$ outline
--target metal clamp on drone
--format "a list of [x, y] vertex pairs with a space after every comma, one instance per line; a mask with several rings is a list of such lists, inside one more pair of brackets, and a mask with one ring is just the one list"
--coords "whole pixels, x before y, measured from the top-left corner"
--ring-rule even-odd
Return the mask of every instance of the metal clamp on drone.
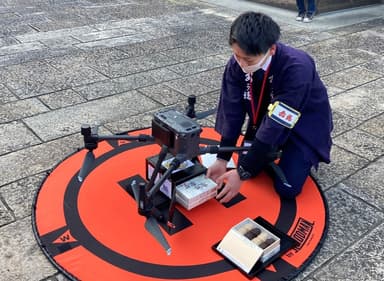
[[[215, 112], [215, 109], [200, 114], [196, 114], [194, 106], [196, 101], [195, 95], [188, 98], [188, 104], [185, 115], [174, 109], [166, 109], [155, 113], [152, 122], [152, 135], [140, 135], [136, 136], [122, 135], [100, 136], [95, 128], [85, 125], [81, 126], [81, 133], [84, 138], [85, 147], [88, 151], [86, 155], [82, 166], [78, 175], [78, 179], [81, 183], [89, 172], [95, 159], [93, 150], [97, 148], [99, 142], [105, 140], [124, 140], [144, 142], [155, 142], [161, 146], [161, 150], [153, 172], [148, 183], [139, 183], [132, 181], [131, 186], [132, 192], [137, 203], [139, 214], [146, 217], [145, 228], [153, 235], [166, 251], [168, 255], [171, 254], [171, 248], [160, 229], [158, 222], [162, 222], [166, 219], [166, 225], [170, 228], [174, 228], [173, 219], [175, 207], [175, 190], [172, 190], [172, 195], [167, 219], [157, 208], [154, 203], [154, 197], [158, 192], [163, 184], [180, 165], [182, 163], [187, 160], [193, 159], [200, 155], [208, 153], [214, 154], [221, 152], [248, 151], [251, 147], [221, 147], [217, 145], [211, 145], [200, 148], [200, 134], [202, 130], [196, 119], [201, 119]], [[162, 163], [168, 153], [171, 153], [174, 157], [165, 173], [156, 181]]]

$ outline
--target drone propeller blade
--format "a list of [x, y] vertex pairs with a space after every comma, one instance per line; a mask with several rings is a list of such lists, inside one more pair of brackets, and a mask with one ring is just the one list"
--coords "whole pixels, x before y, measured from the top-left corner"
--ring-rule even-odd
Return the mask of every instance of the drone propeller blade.
[[159, 225], [157, 223], [156, 219], [153, 217], [148, 217], [145, 223], [145, 227], [149, 233], [151, 233], [154, 237], [162, 246], [166, 251], [168, 256], [169, 255], [171, 254], [171, 248], [160, 229]]
[[89, 172], [89, 170], [95, 159], [95, 157], [92, 151], [88, 151], [86, 155], [82, 166], [78, 175], [78, 178], [79, 182], [82, 182]]
[[215, 113], [216, 113], [217, 109], [218, 108], [216, 108], [202, 112], [198, 113], [196, 113], [196, 117], [194, 118], [199, 119], [203, 119]]

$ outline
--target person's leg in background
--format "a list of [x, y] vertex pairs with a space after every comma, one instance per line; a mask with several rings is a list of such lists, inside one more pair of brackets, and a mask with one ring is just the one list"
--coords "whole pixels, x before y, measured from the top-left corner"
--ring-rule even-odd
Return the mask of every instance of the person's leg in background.
[[304, 1], [306, 0], [296, 0], [297, 10], [298, 8], [298, 14], [296, 18], [297, 21], [303, 21], [304, 18], [306, 14], [306, 10]]
[[303, 154], [299, 147], [295, 143], [290, 142], [285, 145], [280, 160], [278, 164], [285, 176], [287, 181], [291, 187], [286, 186], [281, 179], [276, 174], [274, 177], [274, 185], [275, 189], [280, 196], [284, 198], [290, 199], [294, 199], [297, 195], [301, 193], [304, 183], [308, 176], [309, 176], [312, 164], [311, 165], [310, 161], [305, 159]]
[[317, 0], [308, 0], [308, 6], [306, 14], [303, 20], [303, 22], [305, 22], [307, 23], [312, 21], [316, 12], [316, 5], [315, 1]]

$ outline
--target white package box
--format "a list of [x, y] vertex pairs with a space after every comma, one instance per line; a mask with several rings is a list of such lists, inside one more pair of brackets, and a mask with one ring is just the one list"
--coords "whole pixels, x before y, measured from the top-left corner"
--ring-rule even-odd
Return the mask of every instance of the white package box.
[[217, 192], [216, 188], [217, 184], [212, 180], [207, 178], [205, 174], [200, 175], [195, 177], [189, 180], [184, 182], [177, 186], [176, 191], [177, 201], [187, 209], [191, 209], [199, 205], [216, 196]]

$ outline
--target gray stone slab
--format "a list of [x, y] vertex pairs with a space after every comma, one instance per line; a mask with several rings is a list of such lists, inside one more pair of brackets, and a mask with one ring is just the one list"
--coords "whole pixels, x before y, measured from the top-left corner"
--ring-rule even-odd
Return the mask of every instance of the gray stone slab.
[[326, 40], [331, 38], [335, 36], [334, 35], [328, 32], [317, 31], [317, 32], [310, 31], [300, 28], [295, 28], [291, 26], [288, 27], [290, 28], [286, 28], [282, 33], [281, 40], [282, 42], [295, 47], [299, 47], [307, 45], [313, 43]]
[[343, 92], [345, 92], [345, 90], [334, 86], [333, 85], [329, 85], [327, 81], [323, 81], [323, 82], [327, 89], [328, 96], [330, 97], [334, 96]]
[[113, 80], [107, 80], [89, 84], [84, 86], [76, 87], [72, 88], [83, 97], [88, 100], [92, 100], [113, 95], [134, 89], [133, 85], [132, 85], [128, 83], [118, 83]]
[[49, 109], [36, 98], [30, 98], [32, 99], [20, 100], [0, 105], [0, 123], [10, 122], [16, 120], [41, 113], [48, 111]]
[[14, 38], [9, 36], [3, 37], [2, 38], [0, 34], [0, 48], [6, 46], [14, 45], [15, 44], [20, 43]]
[[215, 88], [213, 87], [208, 86], [200, 84], [198, 80], [197, 80], [192, 77], [188, 77], [175, 80], [166, 83], [164, 84], [178, 91], [187, 96], [192, 95], [200, 96], [206, 94], [215, 90]]
[[[0, 244], [2, 251], [1, 260], [0, 275], [2, 280], [17, 280], [21, 281], [40, 280], [48, 276], [56, 273], [57, 271], [51, 264], [45, 256], [37, 244], [32, 231], [30, 217], [28, 217], [22, 220], [19, 220], [0, 229]], [[15, 265], [17, 265], [18, 270], [15, 270]]]
[[114, 78], [128, 75], [162, 67], [169, 65], [175, 64], [177, 62], [167, 56], [157, 53], [159, 54], [153, 54], [137, 57], [130, 58], [111, 62], [108, 68], [102, 67], [97, 70], [109, 77]]
[[95, 48], [103, 48], [114, 47], [131, 44], [135, 43], [140, 42], [148, 41], [156, 38], [157, 37], [151, 34], [146, 33], [144, 34], [137, 34], [124, 36], [116, 38], [107, 39], [82, 43], [75, 45], [77, 47], [84, 50], [87, 50]]
[[93, 31], [93, 32], [74, 35], [72, 36], [82, 42], [87, 42], [101, 40], [110, 38], [121, 37], [135, 34], [138, 32], [134, 29], [130, 28], [121, 28], [117, 29], [112, 29], [100, 31]]
[[196, 48], [203, 48], [213, 54], [229, 52], [230, 54], [231, 50], [228, 41], [229, 31], [229, 27], [224, 26], [220, 27], [220, 30], [210, 29], [212, 30], [195, 30], [192, 32], [182, 32], [179, 34], [179, 38], [189, 45], [187, 46], [192, 46]]
[[384, 25], [384, 19], [380, 18], [372, 20], [366, 21], [359, 23], [338, 28], [332, 29], [329, 30], [329, 32], [340, 36], [341, 35], [345, 35], [362, 31], [369, 29], [376, 28], [376, 27]]
[[124, 132], [141, 129], [144, 128], [150, 128], [154, 113], [158, 112], [158, 109], [154, 110], [148, 111], [147, 112], [137, 115], [129, 117], [124, 119], [111, 122], [105, 124], [106, 129], [107, 128], [114, 133], [119, 133]]
[[16, 25], [8, 25], [4, 27], [3, 28], [0, 32], [0, 35], [7, 36], [16, 36], [27, 33], [37, 33], [36, 28], [35, 30], [32, 26], [24, 24], [20, 24]]
[[[0, 199], [0, 227], [4, 225], [8, 224], [14, 221], [15, 220], [14, 216], [10, 210], [9, 210], [4, 204]], [[0, 190], [1, 192], [1, 188]], [[1, 196], [0, 198], [1, 200]], [[0, 245], [1, 246], [1, 243]], [[1, 248], [3, 247], [0, 247]]]
[[8, 206], [12, 211], [17, 220], [31, 215], [32, 205], [35, 196], [37, 191], [40, 187], [44, 179], [47, 175], [46, 173], [43, 173], [25, 178], [4, 186], [0, 189], [0, 193]]
[[328, 75], [342, 70], [348, 68], [362, 64], [373, 60], [377, 58], [376, 54], [368, 51], [356, 48], [348, 48], [344, 45], [340, 45], [338, 39], [331, 39], [310, 44], [305, 46], [302, 46], [299, 48], [304, 50], [314, 57], [318, 69], [321, 75]]
[[91, 124], [97, 123], [102, 124], [113, 120], [125, 118], [129, 116], [137, 114], [143, 111], [150, 110], [160, 106], [157, 103], [136, 91], [131, 91], [120, 94], [72, 106], [41, 114], [24, 120], [27, 125], [42, 139], [46, 141], [74, 133], [80, 131], [81, 125], [86, 123]]
[[173, 66], [170, 66], [169, 69], [170, 69], [181, 75], [186, 76], [209, 70], [215, 68], [224, 66], [227, 62], [228, 58], [226, 56], [222, 55], [218, 55], [214, 56], [211, 56], [202, 58], [187, 62], [178, 64]]
[[24, 25], [22, 26], [32, 25], [36, 23], [40, 24], [44, 24], [52, 21], [46, 16], [45, 12], [40, 11], [42, 12], [36, 13], [32, 13], [24, 14], [14, 13], [14, 16], [5, 18], [2, 16], [0, 21], [0, 25], [7, 26], [13, 26]]
[[11, 102], [17, 100], [17, 97], [14, 95], [13, 95], [11, 91], [2, 84], [0, 84], [0, 105], [6, 103]]
[[332, 137], [335, 137], [358, 126], [364, 122], [364, 121], [357, 118], [352, 117], [338, 112], [339, 111], [333, 110], [333, 123], [334, 127], [332, 133]]
[[378, 137], [384, 139], [384, 114], [382, 114], [369, 120], [365, 122], [357, 128], [359, 129], [366, 132], [370, 134]]
[[96, 71], [91, 68], [79, 65], [75, 65], [72, 67], [67, 67], [64, 69], [56, 69], [49, 65], [43, 64], [39, 67], [41, 71], [36, 70], [32, 72], [30, 71], [37, 65], [34, 63], [12, 67], [8, 67], [2, 71], [0, 75], [4, 75], [6, 85], [13, 90], [16, 95], [22, 98], [25, 98], [53, 92], [70, 88], [72, 87], [107, 79], [105, 76]]
[[65, 55], [73, 53], [78, 51], [79, 49], [72, 47], [65, 48], [59, 48], [51, 49], [47, 48], [39, 50], [18, 53], [4, 56], [0, 56], [0, 67], [5, 67], [18, 64], [31, 63], [29, 62], [41, 61], [46, 59]]
[[89, 33], [93, 32], [97, 30], [89, 26], [81, 26], [83, 27], [78, 27], [63, 29], [54, 30], [50, 31], [35, 33], [29, 33], [21, 35], [15, 36], [16, 39], [23, 43], [43, 40], [56, 39], [64, 37], [81, 35], [85, 33]]
[[56, 109], [73, 105], [87, 101], [82, 96], [70, 89], [69, 90], [65, 90], [56, 92], [53, 93], [40, 96], [39, 97], [40, 100], [51, 109]]
[[165, 23], [170, 26], [186, 26], [190, 25], [197, 26], [204, 26], [208, 21], [209, 23], [209, 18], [204, 16], [204, 11], [202, 10], [194, 10], [190, 11], [187, 11], [175, 14], [168, 13], [159, 17], [159, 20]]
[[327, 189], [332, 186], [340, 182], [355, 173], [360, 169], [366, 166], [370, 162], [364, 158], [343, 149], [335, 145], [333, 145], [331, 152], [331, 164], [320, 163], [319, 167], [317, 171], [313, 171], [313, 174], [318, 181], [320, 186], [324, 189]]
[[92, 83], [98, 81], [106, 80], [108, 78], [93, 69], [89, 67], [85, 67], [80, 65], [75, 65], [72, 67], [68, 67], [63, 70], [58, 72], [57, 76], [52, 79], [49, 84], [56, 89], [65, 89], [87, 84]]
[[[338, 185], [325, 192], [325, 195], [328, 203], [329, 211], [329, 223], [328, 234], [322, 247], [304, 273], [297, 280], [301, 280], [325, 264], [334, 259], [334, 257], [338, 255], [350, 247], [364, 235], [368, 234], [373, 229], [383, 220], [383, 213], [377, 211], [377, 209], [354, 197], [342, 191], [342, 185]], [[315, 274], [316, 279], [320, 276], [320, 275]], [[325, 280], [336, 280], [331, 278]], [[347, 279], [338, 279], [341, 280], [349, 280]]]
[[159, 69], [131, 75], [118, 78], [110, 80], [98, 82], [81, 87], [75, 87], [74, 90], [79, 93], [84, 97], [89, 100], [95, 99], [112, 95], [135, 89], [146, 87], [152, 85], [166, 81], [172, 80], [180, 77], [181, 76], [165, 68], [159, 68]]
[[117, 20], [101, 21], [101, 23], [95, 24], [92, 26], [96, 29], [100, 31], [113, 29], [126, 28], [131, 28], [141, 32], [145, 31], [146, 28], [153, 28], [157, 26], [155, 25], [162, 25], [165, 23], [162, 23], [157, 19], [150, 17], [139, 17], [137, 18], [130, 18]]
[[169, 36], [165, 37], [137, 43], [131, 44], [121, 46], [115, 47], [123, 51], [130, 57], [139, 56], [156, 53], [163, 51], [181, 47], [186, 47], [187, 43], [181, 40], [180, 36]]
[[50, 73], [55, 72], [55, 69], [49, 65], [48, 65], [43, 61], [37, 61], [33, 62], [25, 63], [23, 64], [13, 65], [0, 69], [0, 76], [1, 80], [8, 85], [12, 89], [16, 89], [20, 88], [21, 81], [27, 80], [30, 76], [30, 80], [37, 80], [41, 76], [48, 76]]
[[189, 47], [178, 47], [180, 48], [171, 49], [161, 53], [171, 58], [172, 60], [180, 62], [184, 62], [193, 60], [203, 57], [201, 56], [206, 56], [211, 54], [212, 53], [203, 48]]
[[339, 146], [360, 156], [372, 161], [384, 154], [384, 142], [380, 138], [371, 135], [365, 132], [358, 129], [354, 129], [349, 131], [334, 138], [334, 143]]
[[343, 49], [344, 48], [356, 49], [355, 48], [364, 50], [378, 54], [384, 54], [384, 39], [381, 33], [377, 31], [373, 30], [367, 30], [360, 32], [354, 33], [350, 35], [344, 36], [339, 38], [337, 46], [343, 45]]
[[15, 13], [11, 11], [7, 12], [5, 12], [1, 13], [1, 17], [2, 15], [0, 22], [1, 25], [6, 25], [15, 21], [20, 16]]
[[164, 84], [159, 84], [147, 87], [146, 87], [139, 89], [139, 91], [148, 97], [154, 100], [160, 104], [166, 106], [185, 101], [187, 100], [185, 96], [179, 92], [169, 87]]
[[346, 184], [343, 187], [346, 191], [354, 195], [359, 197], [382, 210], [384, 210], [384, 195], [382, 191], [384, 184], [383, 172], [384, 162], [384, 158], [382, 157], [376, 161], [370, 164], [365, 168], [360, 170], [347, 179], [343, 181]]
[[0, 140], [0, 155], [6, 153], [14, 151], [26, 147], [40, 143], [40, 141], [23, 123], [19, 122], [10, 122], [12, 123], [0, 124], [0, 135], [3, 136]]
[[382, 101], [382, 90], [384, 86], [384, 79], [380, 79], [359, 87], [342, 93], [338, 95], [334, 96], [330, 98], [331, 106], [333, 110], [345, 115], [353, 117], [359, 121], [360, 120], [364, 121], [369, 119], [377, 115], [384, 110], [384, 104]]
[[99, 49], [86, 51], [80, 50], [71, 54], [56, 57], [52, 58], [46, 60], [49, 64], [58, 69], [63, 70], [67, 68], [72, 68], [80, 66], [96, 66], [99, 68], [105, 67], [108, 68], [110, 63], [114, 61], [124, 59], [130, 57], [122, 51], [118, 50], [114, 48], [108, 49]]
[[[316, 67], [319, 74], [322, 78], [342, 70], [346, 67], [344, 63], [339, 60], [338, 60], [333, 57], [328, 57], [324, 59], [320, 60], [315, 58], [316, 62]], [[328, 86], [335, 87], [334, 85], [325, 80], [324, 83]]]
[[221, 89], [221, 84], [224, 71], [224, 66], [222, 66], [217, 68], [208, 70], [197, 74], [191, 75], [192, 79], [196, 79], [196, 81], [198, 81], [202, 84], [211, 88], [217, 90]]
[[47, 171], [52, 168], [69, 155], [84, 145], [83, 142], [82, 137], [79, 133], [74, 136], [70, 136], [46, 143], [37, 145], [20, 150], [4, 155], [0, 156], [0, 166], [2, 170], [2, 176], [0, 179], [0, 186], [43, 172]]
[[357, 86], [368, 83], [384, 76], [377, 73], [369, 71], [365, 69], [364, 70], [360, 67], [353, 67], [333, 74], [322, 78], [326, 83], [339, 88], [347, 90], [354, 88]]
[[62, 274], [57, 274], [55, 275], [56, 279], [56, 280], [53, 281], [72, 281], [66, 277]]
[[131, 75], [114, 79], [115, 82], [120, 83], [123, 85], [127, 85], [128, 84], [133, 85], [135, 89], [163, 82], [180, 78], [180, 75], [176, 74], [177, 73], [173, 72], [166, 68], [158, 68], [158, 69], [140, 73], [139, 74]]
[[381, 224], [365, 237], [357, 243], [349, 248], [339, 256], [337, 257], [315, 274], [316, 279], [320, 281], [331, 280], [348, 280], [355, 281], [362, 280], [371, 281], [384, 280], [384, 270], [383, 272], [384, 264], [383, 254], [384, 242], [384, 224]]
[[24, 43], [13, 45], [5, 46], [0, 48], [0, 56], [2, 56], [17, 53], [22, 52], [26, 52], [45, 49], [48, 47], [39, 42], [32, 42], [30, 43]]
[[383, 57], [379, 57], [375, 59], [361, 65], [362, 68], [371, 71], [375, 72], [384, 76], [384, 59]]
[[196, 102], [195, 106], [196, 112], [200, 112], [209, 110], [213, 109], [217, 107], [219, 102], [220, 91], [216, 90], [213, 91], [206, 94], [202, 95], [196, 97]]
[[43, 39], [39, 41], [46, 46], [51, 49], [59, 49], [64, 48], [71, 47], [76, 44], [80, 43], [80, 41], [70, 36], [62, 36], [64, 37], [57, 38]]
[[[55, 12], [50, 12], [49, 17], [53, 20], [50, 22], [40, 23], [36, 23], [30, 24], [33, 28], [42, 32], [50, 32], [55, 30], [70, 29], [75, 29], [90, 25], [95, 22], [89, 19], [85, 18], [82, 16], [72, 12], [74, 11], [63, 11], [59, 13]], [[77, 6], [72, 6], [75, 7]]]

